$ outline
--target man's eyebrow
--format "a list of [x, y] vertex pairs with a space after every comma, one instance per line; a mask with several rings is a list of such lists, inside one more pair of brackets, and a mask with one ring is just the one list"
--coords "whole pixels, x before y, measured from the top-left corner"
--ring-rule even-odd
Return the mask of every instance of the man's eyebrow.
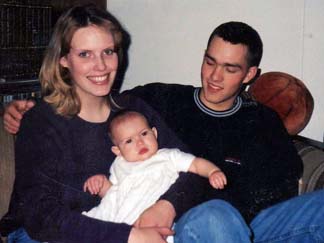
[[[225, 67], [235, 67], [241, 69], [242, 69], [242, 66], [240, 64], [232, 63], [221, 63], [223, 64], [218, 64]], [[210, 56], [206, 51], [205, 53], [205, 57], [212, 60], [213, 62], [217, 63], [217, 61], [214, 57]]]
[[209, 53], [205, 52], [205, 57], [207, 57], [209, 59], [214, 60], [212, 61], [216, 62], [216, 59], [208, 54]]
[[242, 66], [238, 64], [228, 63], [224, 63], [226, 64], [222, 64], [227, 67], [232, 67], [242, 69]]

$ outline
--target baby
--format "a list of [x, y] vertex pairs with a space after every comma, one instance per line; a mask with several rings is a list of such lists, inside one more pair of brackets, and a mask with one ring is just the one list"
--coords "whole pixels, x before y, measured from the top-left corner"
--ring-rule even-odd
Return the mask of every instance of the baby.
[[84, 191], [88, 190], [92, 194], [97, 194], [102, 197], [101, 203], [96, 207], [87, 212], [83, 212], [85, 215], [106, 221], [121, 223], [125, 223], [133, 225], [143, 211], [154, 204], [159, 198], [176, 180], [179, 172], [192, 172], [209, 179], [210, 184], [215, 188], [219, 189], [223, 189], [226, 184], [226, 178], [223, 172], [215, 165], [209, 161], [194, 156], [176, 149], [158, 149], [157, 132], [155, 127], [150, 127], [146, 118], [141, 114], [135, 111], [123, 110], [114, 117], [109, 126], [109, 134], [114, 144], [111, 149], [113, 153], [117, 156], [111, 167], [109, 180], [103, 175], [95, 175], [87, 179], [84, 185]]

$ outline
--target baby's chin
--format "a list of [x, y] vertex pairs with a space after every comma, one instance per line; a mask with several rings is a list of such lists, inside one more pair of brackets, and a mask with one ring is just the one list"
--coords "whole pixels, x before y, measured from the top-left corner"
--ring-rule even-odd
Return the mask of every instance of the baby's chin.
[[133, 162], [139, 162], [144, 161], [152, 157], [153, 155], [154, 154], [150, 152], [150, 151], [147, 152], [143, 154], [141, 154], [137, 157], [139, 158], [134, 159]]

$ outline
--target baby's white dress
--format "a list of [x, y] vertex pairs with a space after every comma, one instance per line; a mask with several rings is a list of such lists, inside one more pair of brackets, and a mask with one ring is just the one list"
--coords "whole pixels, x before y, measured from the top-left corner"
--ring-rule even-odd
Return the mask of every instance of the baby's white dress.
[[132, 225], [143, 211], [154, 204], [160, 197], [164, 193], [165, 193], [178, 177], [179, 172], [187, 172], [191, 164], [195, 157], [193, 155], [183, 152], [178, 149], [160, 149], [157, 153], [147, 160], [138, 162], [128, 162], [118, 155], [114, 161], [110, 170], [111, 175], [109, 179], [113, 184], [102, 199], [100, 204], [87, 212], [82, 213], [88, 216], [106, 221], [120, 223], [126, 223]]

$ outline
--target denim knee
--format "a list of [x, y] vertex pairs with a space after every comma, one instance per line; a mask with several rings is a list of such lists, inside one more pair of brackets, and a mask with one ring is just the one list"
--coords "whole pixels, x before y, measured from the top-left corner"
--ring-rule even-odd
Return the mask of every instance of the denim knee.
[[324, 190], [320, 190], [298, 196], [268, 208], [259, 213], [251, 223], [251, 227], [255, 237], [255, 242], [320, 242], [324, 242], [324, 222], [323, 218], [324, 212]]
[[232, 205], [225, 201], [221, 200], [211, 200], [196, 207], [189, 211], [189, 215], [190, 219], [195, 219], [196, 221], [200, 221], [204, 224], [208, 223], [209, 225], [218, 226], [224, 227], [226, 225], [233, 228], [233, 225], [246, 225], [242, 217], [238, 211]]
[[[199, 238], [199, 242], [215, 242], [216, 238], [220, 242], [249, 242], [250, 234], [250, 230], [239, 212], [230, 204], [222, 200], [211, 200], [189, 210], [186, 214], [182, 216], [175, 226], [176, 235], [183, 239], [183, 235], [193, 237]], [[229, 239], [233, 237], [233, 241]], [[220, 240], [225, 238], [225, 241]], [[240, 241], [236, 240], [240, 239]]]
[[9, 234], [7, 239], [8, 243], [41, 243], [30, 238], [28, 234], [25, 230], [25, 229], [21, 227]]

